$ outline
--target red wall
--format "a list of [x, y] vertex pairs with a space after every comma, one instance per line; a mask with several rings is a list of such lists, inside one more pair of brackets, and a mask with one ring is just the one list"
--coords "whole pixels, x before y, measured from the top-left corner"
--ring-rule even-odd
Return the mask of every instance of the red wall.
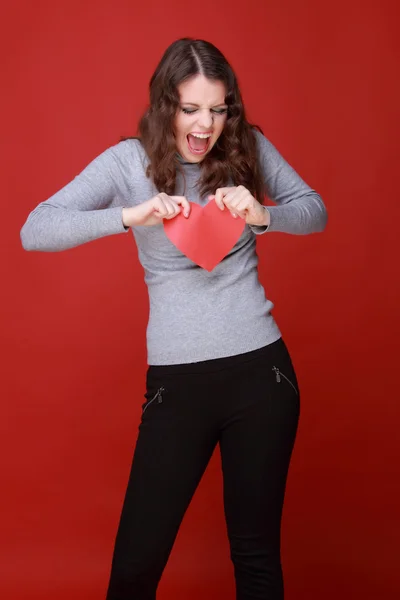
[[[295, 361], [304, 396], [301, 423], [289, 479], [283, 529], [283, 553], [288, 600], [393, 599], [400, 593], [398, 564], [399, 353], [399, 274], [395, 244], [399, 231], [398, 152], [395, 112], [400, 103], [398, 91], [398, 28], [395, 22], [395, 2], [340, 0], [334, 3], [311, 0], [182, 3], [175, 0], [138, 3], [126, 0], [35, 2], [15, 0], [3, 9], [1, 117], [2, 189], [1, 398], [1, 502], [0, 595], [8, 600], [98, 600], [105, 595], [113, 544], [143, 401], [147, 296], [132, 236], [116, 236], [57, 254], [25, 253], [19, 243], [19, 231], [30, 210], [71, 180], [93, 158], [124, 135], [131, 134], [146, 103], [148, 79], [167, 45], [180, 36], [204, 37], [219, 46], [237, 70], [249, 114], [311, 186], [321, 193], [329, 209], [329, 226], [324, 234], [306, 237], [272, 234], [259, 239], [260, 273]], [[160, 588], [160, 599], [234, 598], [234, 591], [223, 517], [219, 458], [216, 454], [186, 516]]]

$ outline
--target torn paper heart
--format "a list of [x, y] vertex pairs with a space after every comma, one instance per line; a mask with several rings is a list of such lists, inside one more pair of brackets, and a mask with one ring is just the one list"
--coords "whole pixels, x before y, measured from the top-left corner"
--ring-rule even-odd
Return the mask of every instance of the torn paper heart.
[[186, 219], [181, 212], [173, 219], [163, 221], [166, 235], [177, 248], [191, 260], [201, 267], [208, 271], [212, 271], [215, 267], [231, 250], [242, 235], [245, 225], [245, 221], [239, 217], [235, 219], [227, 208], [223, 211], [219, 209], [213, 199], [203, 208], [197, 204], [191, 202], [191, 213]]

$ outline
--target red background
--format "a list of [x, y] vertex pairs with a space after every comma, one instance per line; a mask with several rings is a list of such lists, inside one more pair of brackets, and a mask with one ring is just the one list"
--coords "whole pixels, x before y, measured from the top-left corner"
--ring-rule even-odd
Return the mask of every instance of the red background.
[[[0, 424], [2, 489], [1, 502], [0, 596], [8, 600], [99, 599], [105, 595], [114, 539], [139, 422], [146, 364], [145, 340], [148, 300], [132, 236], [114, 236], [57, 254], [25, 253], [19, 243], [19, 230], [31, 209], [62, 187], [108, 146], [135, 132], [137, 120], [146, 105], [148, 81], [166, 46], [180, 36], [207, 38], [221, 48], [237, 72], [250, 119], [263, 127], [265, 133], [309, 184], [321, 192], [329, 210], [329, 226], [324, 234], [306, 237], [272, 234], [259, 239], [260, 273], [298, 370], [303, 394], [302, 418], [288, 484], [283, 527], [283, 555], [288, 600], [371, 598], [399, 598], [400, 584], [398, 565], [399, 504], [398, 447], [399, 398], [399, 275], [395, 244], [398, 237], [398, 132], [395, 128], [398, 105], [398, 30], [395, 3], [309, 0], [186, 3], [155, 1], [139, 4], [126, 0], [14, 1], [2, 11], [2, 205], [1, 381], [2, 415]], [[185, 518], [160, 587], [159, 599], [234, 598], [234, 590], [223, 516], [219, 457], [215, 455]]]

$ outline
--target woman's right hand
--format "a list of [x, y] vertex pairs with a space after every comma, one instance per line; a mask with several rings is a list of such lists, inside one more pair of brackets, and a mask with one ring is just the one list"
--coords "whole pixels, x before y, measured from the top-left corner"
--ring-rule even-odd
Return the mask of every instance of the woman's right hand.
[[125, 227], [140, 226], [152, 226], [161, 223], [163, 219], [172, 219], [176, 216], [183, 210], [183, 215], [188, 218], [190, 211], [190, 202], [183, 196], [170, 196], [161, 192], [149, 200], [133, 207], [122, 209], [122, 219]]

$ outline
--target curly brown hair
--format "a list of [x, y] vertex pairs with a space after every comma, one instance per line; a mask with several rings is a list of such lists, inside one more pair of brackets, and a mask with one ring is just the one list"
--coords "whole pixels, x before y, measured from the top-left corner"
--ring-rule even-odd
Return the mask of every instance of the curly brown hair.
[[212, 44], [203, 40], [188, 38], [182, 38], [174, 42], [167, 48], [150, 81], [150, 105], [140, 120], [138, 128], [138, 136], [121, 137], [121, 140], [132, 139], [139, 139], [149, 158], [147, 176], [151, 177], [157, 189], [171, 195], [175, 193], [177, 169], [184, 173], [177, 154], [174, 135], [174, 121], [180, 102], [178, 85], [196, 75], [200, 74], [211, 80], [224, 82], [227, 93], [225, 99], [228, 108], [227, 119], [222, 132], [215, 145], [200, 163], [201, 171], [198, 186], [201, 195], [212, 194], [220, 187], [226, 186], [229, 178], [237, 185], [245, 186], [260, 203], [264, 200], [265, 188], [258, 160], [256, 138], [253, 129], [257, 129], [262, 133], [260, 127], [251, 124], [247, 121], [238, 82], [233, 70], [223, 54]]

